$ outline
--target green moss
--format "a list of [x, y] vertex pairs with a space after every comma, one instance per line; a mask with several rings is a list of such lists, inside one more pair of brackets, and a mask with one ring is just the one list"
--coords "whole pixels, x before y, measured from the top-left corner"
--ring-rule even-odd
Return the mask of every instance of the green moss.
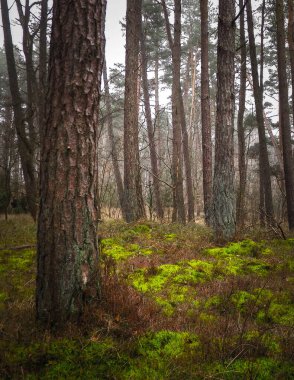
[[271, 251], [263, 242], [257, 243], [251, 240], [244, 240], [240, 242], [231, 243], [224, 247], [218, 248], [213, 248], [206, 250], [207, 253], [217, 258], [225, 258], [228, 256], [233, 255], [249, 257], [253, 257], [256, 258], [262, 255], [266, 255], [271, 253]]
[[233, 363], [228, 363], [222, 364], [218, 362], [211, 366], [210, 365], [210, 370], [207, 371], [211, 377], [221, 378], [225, 380], [246, 379], [268, 380], [277, 379], [293, 379], [294, 367], [293, 363], [284, 361], [275, 360], [271, 358], [259, 358], [255, 360], [250, 360], [238, 359], [231, 362]]
[[164, 234], [164, 240], [168, 241], [172, 241], [171, 242], [176, 240], [177, 236], [175, 233], [170, 233], [168, 234]]
[[238, 310], [243, 311], [248, 308], [248, 303], [252, 303], [252, 301], [255, 301], [256, 297], [252, 294], [246, 291], [238, 291], [231, 296], [231, 299], [234, 304]]
[[153, 253], [152, 249], [144, 248], [139, 248], [141, 247], [137, 244], [128, 244], [125, 246], [118, 244], [116, 240], [112, 238], [106, 238], [108, 239], [103, 239], [102, 242], [103, 254], [112, 258], [116, 261], [125, 260], [132, 256], [139, 255], [137, 254], [146, 255], [150, 255]]

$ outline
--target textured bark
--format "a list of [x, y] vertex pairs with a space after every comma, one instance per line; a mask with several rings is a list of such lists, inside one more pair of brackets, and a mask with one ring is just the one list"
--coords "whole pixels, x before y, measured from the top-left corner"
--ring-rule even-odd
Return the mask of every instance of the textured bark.
[[291, 77], [292, 97], [292, 111], [293, 121], [294, 119], [294, 4], [293, 0], [288, 0], [288, 37], [289, 53], [291, 72]]
[[126, 212], [126, 221], [129, 222], [135, 221], [145, 217], [145, 213], [142, 194], [142, 188], [139, 151], [138, 134], [138, 97], [139, 83], [138, 79], [140, 70], [139, 65], [139, 51], [140, 29], [140, 23], [142, 4], [142, 0], [127, 0], [126, 28], [126, 53], [125, 76], [124, 133], [124, 185]]
[[39, 52], [39, 75], [38, 82], [39, 80], [38, 87], [39, 91], [38, 100], [38, 111], [39, 121], [38, 119], [39, 127], [39, 135], [41, 136], [44, 130], [45, 116], [45, 103], [46, 99], [47, 77], [47, 26], [48, 18], [47, 20], [48, 6], [48, 0], [41, 0], [41, 10], [40, 29]]
[[120, 206], [124, 220], [126, 218], [126, 214], [124, 202], [124, 193], [123, 182], [119, 167], [118, 161], [118, 154], [113, 130], [112, 115], [111, 103], [109, 87], [107, 75], [107, 71], [106, 60], [103, 67], [103, 77], [105, 96], [105, 100], [107, 116], [106, 118], [107, 122], [107, 126], [108, 134], [110, 145], [112, 162], [117, 189], [119, 198]]
[[258, 78], [258, 72], [255, 42], [253, 24], [251, 0], [247, 1], [247, 15], [248, 29], [250, 53], [253, 87], [256, 111], [256, 117], [258, 126], [259, 144], [259, 165], [261, 188], [263, 189], [265, 206], [263, 209], [262, 200], [260, 198], [261, 210], [261, 223], [265, 213], [267, 221], [271, 223], [273, 216], [273, 207], [271, 183], [270, 172], [270, 168], [266, 140], [263, 110], [263, 105], [262, 94]]
[[[245, 34], [244, 15], [243, 11], [240, 15], [240, 35], [241, 57], [240, 79], [239, 100], [239, 106], [237, 122], [238, 138], [238, 156], [239, 178], [239, 188], [237, 196], [237, 212], [236, 219], [238, 228], [241, 230], [244, 225], [245, 211], [245, 199], [246, 177], [246, 168], [245, 145], [244, 120], [245, 105], [246, 97], [246, 43]], [[242, 9], [243, 5], [243, 0], [239, 0], [239, 8]]]
[[149, 144], [150, 153], [151, 167], [153, 179], [153, 184], [155, 200], [157, 217], [161, 220], [163, 219], [164, 215], [161, 198], [159, 175], [157, 156], [156, 148], [155, 143], [153, 126], [151, 112], [150, 102], [148, 81], [147, 72], [147, 57], [145, 43], [145, 39], [142, 22], [141, 23], [141, 61], [142, 83], [144, 99], [144, 104], [147, 129]]
[[49, 67], [49, 86], [46, 107], [46, 122], [41, 151], [40, 194], [40, 207], [38, 227], [37, 264], [37, 287], [36, 300], [37, 318], [45, 324], [57, 325], [80, 315], [83, 309], [83, 305], [89, 295], [95, 296], [98, 283], [97, 274], [98, 255], [97, 238], [97, 215], [96, 192], [98, 167], [97, 158], [98, 112], [101, 78], [104, 54], [104, 40], [105, 0], [90, 2], [86, 0], [76, 0], [70, 3], [63, 0], [54, 0]]
[[174, 0], [174, 4], [175, 8], [174, 13], [174, 38], [172, 37], [165, 0], [161, 1], [163, 8], [167, 34], [170, 48], [172, 53], [172, 128], [173, 132], [172, 143], [173, 148], [172, 157], [172, 173], [173, 195], [173, 211], [172, 220], [185, 223], [186, 219], [186, 215], [184, 201], [183, 176], [183, 160], [182, 137], [182, 97], [180, 80], [181, 48], [180, 42], [181, 32], [181, 0]]
[[284, 163], [285, 185], [287, 205], [288, 222], [290, 231], [294, 229], [294, 166], [291, 143], [291, 130], [289, 116], [288, 89], [286, 66], [287, 68], [285, 41], [285, 32], [284, 27], [285, 23], [284, 12], [284, 4], [283, 0], [276, 0], [276, 16], [277, 38], [278, 75], [279, 83], [279, 105], [280, 107], [279, 118], [282, 141], [283, 159]]
[[4, 44], [6, 56], [10, 90], [13, 106], [15, 128], [16, 128], [18, 148], [21, 160], [22, 169], [24, 177], [26, 194], [29, 210], [33, 218], [36, 219], [37, 207], [37, 194], [36, 173], [34, 165], [34, 141], [30, 141], [31, 134], [28, 136], [26, 132], [26, 126], [25, 117], [22, 106], [22, 101], [20, 93], [16, 68], [10, 24], [7, 0], [1, 0], [1, 7], [4, 38]]
[[215, 163], [213, 183], [213, 205], [212, 209], [213, 227], [216, 238], [221, 239], [229, 239], [233, 237], [235, 233], [235, 209], [236, 205], [235, 200], [234, 175], [233, 136], [234, 85], [235, 28], [233, 21], [235, 14], [235, 7], [234, 0], [224, 0], [219, 3], [218, 39], [217, 60], [217, 112], [216, 117], [215, 148]]
[[211, 130], [210, 102], [209, 83], [209, 74], [208, 51], [208, 0], [200, 0], [201, 24], [201, 111], [202, 133], [202, 154], [203, 176], [203, 192], [205, 223], [210, 226], [210, 212], [212, 196], [212, 153]]

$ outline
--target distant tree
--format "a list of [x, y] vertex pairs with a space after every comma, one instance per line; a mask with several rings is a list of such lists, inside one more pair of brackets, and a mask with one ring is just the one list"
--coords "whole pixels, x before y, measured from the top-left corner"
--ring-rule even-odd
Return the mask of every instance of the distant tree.
[[37, 188], [36, 169], [34, 163], [34, 158], [35, 146], [34, 135], [31, 133], [27, 133], [27, 124], [23, 106], [23, 101], [21, 96], [15, 57], [14, 54], [8, 5], [6, 0], [1, 0], [1, 7], [4, 38], [4, 44], [6, 56], [9, 81], [13, 107], [14, 123], [17, 135], [17, 140], [25, 184], [27, 201], [28, 202], [29, 210], [33, 218], [36, 219], [37, 209]]
[[106, 0], [94, 1], [76, 0], [69, 7], [67, 1], [55, 0], [53, 6], [53, 17], [49, 67], [49, 87], [46, 110], [46, 124], [42, 143], [40, 183], [40, 209], [38, 223], [37, 268], [36, 309], [38, 318], [44, 325], [56, 325], [61, 324], [71, 318], [77, 318], [82, 311], [84, 303], [90, 295], [96, 294], [97, 282], [98, 249], [97, 244], [97, 215], [96, 192], [98, 167], [97, 150], [98, 110], [101, 78], [104, 56], [104, 29]]
[[138, 129], [138, 118], [139, 100], [138, 95], [139, 75], [140, 71], [139, 58], [140, 24], [142, 9], [142, 0], [127, 0], [126, 27], [125, 80], [124, 127], [124, 197], [126, 216], [126, 222], [136, 221], [145, 216], [145, 212], [142, 191], [141, 170], [139, 152]]
[[154, 194], [156, 207], [156, 211], [157, 217], [161, 220], [163, 219], [164, 213], [162, 204], [158, 163], [157, 155], [153, 125], [151, 111], [148, 78], [148, 60], [145, 43], [145, 36], [143, 22], [141, 18], [141, 26], [140, 24], [141, 32], [140, 34], [141, 38], [140, 44], [141, 48], [141, 62], [142, 82], [144, 101], [145, 115], [147, 127], [148, 136], [150, 153], [151, 166], [153, 182]]
[[288, 86], [286, 66], [285, 28], [284, 27], [285, 23], [284, 8], [284, 4], [283, 0], [276, 0], [276, 17], [277, 39], [278, 76], [279, 82], [279, 108], [280, 106], [279, 118], [282, 142], [283, 160], [284, 164], [285, 184], [286, 196], [287, 204], [288, 222], [290, 230], [294, 230], [294, 166], [291, 141], [291, 129], [289, 115], [288, 90]]
[[233, 237], [235, 233], [235, 210], [236, 206], [235, 199], [234, 176], [234, 158], [233, 127], [234, 105], [234, 82], [235, 72], [234, 68], [235, 46], [235, 4], [234, 0], [224, 0], [219, 2], [218, 40], [217, 67], [217, 108], [216, 121], [215, 144], [215, 162], [213, 184], [212, 223], [216, 238], [221, 239], [229, 239]]

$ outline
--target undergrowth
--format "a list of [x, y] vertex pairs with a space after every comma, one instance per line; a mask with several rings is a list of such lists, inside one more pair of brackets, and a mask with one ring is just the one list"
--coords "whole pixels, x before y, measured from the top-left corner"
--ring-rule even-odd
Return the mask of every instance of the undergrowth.
[[34, 320], [35, 262], [35, 249], [29, 246], [35, 244], [35, 226], [27, 216], [0, 222], [0, 379], [132, 379], [136, 380], [181, 379], [294, 379], [294, 239], [281, 240], [273, 239], [256, 240], [247, 235], [245, 240], [236, 241], [223, 246], [215, 246], [211, 233], [206, 227], [195, 225], [158, 224], [151, 222], [132, 224], [110, 221], [100, 225], [101, 299], [89, 305], [78, 324], [70, 323], [60, 332], [43, 331]]

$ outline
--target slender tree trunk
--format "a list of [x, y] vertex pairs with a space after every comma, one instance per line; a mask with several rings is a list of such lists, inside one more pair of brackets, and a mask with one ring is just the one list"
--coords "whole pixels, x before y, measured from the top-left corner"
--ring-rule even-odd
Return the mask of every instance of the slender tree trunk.
[[157, 155], [155, 143], [153, 126], [151, 112], [150, 102], [148, 81], [147, 72], [147, 57], [145, 43], [145, 39], [142, 22], [141, 23], [141, 59], [142, 65], [141, 69], [142, 75], [142, 82], [144, 98], [144, 105], [147, 128], [150, 152], [151, 166], [153, 180], [154, 196], [155, 196], [156, 212], [159, 219], [162, 220], [164, 215], [161, 198], [160, 186], [158, 164], [157, 159]]
[[[245, 104], [246, 96], [246, 41], [245, 36], [244, 13], [242, 12], [240, 16], [240, 40], [241, 52], [240, 75], [239, 104], [238, 117], [237, 121], [238, 137], [238, 156], [239, 178], [239, 190], [237, 196], [237, 212], [236, 219], [238, 228], [241, 230], [244, 225], [245, 213], [245, 199], [246, 177], [246, 159], [245, 144], [244, 121]], [[243, 5], [243, 0], [239, 0], [239, 8], [242, 9]]]
[[37, 194], [36, 173], [34, 165], [34, 151], [33, 142], [30, 141], [26, 133], [26, 125], [24, 113], [22, 107], [22, 101], [19, 88], [14, 54], [13, 49], [13, 43], [12, 39], [7, 0], [1, 0], [2, 19], [4, 36], [4, 44], [5, 48], [9, 81], [11, 96], [13, 104], [14, 120], [17, 136], [19, 154], [20, 154], [22, 168], [25, 184], [26, 194], [29, 210], [34, 220], [36, 219], [37, 207]]
[[118, 194], [121, 209], [124, 220], [126, 217], [126, 212], [124, 202], [124, 193], [123, 182], [119, 167], [118, 154], [114, 134], [113, 130], [112, 115], [111, 103], [109, 87], [107, 75], [107, 71], [106, 60], [103, 67], [103, 78], [105, 94], [105, 100], [107, 116], [107, 127], [110, 144], [112, 162], [114, 173]]
[[124, 185], [126, 212], [126, 221], [129, 222], [135, 221], [145, 217], [144, 205], [142, 202], [142, 189], [140, 163], [138, 135], [138, 79], [140, 67], [139, 66], [139, 51], [140, 29], [140, 22], [142, 7], [142, 0], [127, 0], [126, 28], [126, 48], [125, 83], [124, 128]]
[[203, 176], [203, 192], [205, 223], [210, 226], [210, 212], [212, 196], [212, 153], [211, 130], [210, 100], [209, 87], [209, 74], [208, 51], [208, 0], [200, 0], [201, 24], [201, 111], [202, 133], [202, 154]]
[[234, 179], [233, 130], [234, 94], [234, 78], [235, 34], [235, 26], [233, 21], [235, 14], [235, 4], [234, 0], [224, 0], [219, 3], [218, 39], [217, 62], [217, 106], [215, 144], [215, 163], [213, 183], [213, 206], [212, 211], [213, 223], [213, 227], [216, 238], [221, 239], [229, 239], [233, 237], [235, 233], [235, 210], [236, 206], [235, 197]]
[[[264, 194], [265, 204], [265, 211], [261, 211], [261, 219], [264, 213], [268, 222], [271, 222], [273, 217], [273, 207], [271, 183], [270, 172], [270, 168], [267, 147], [263, 111], [263, 102], [261, 90], [258, 78], [258, 72], [255, 42], [253, 24], [251, 0], [247, 1], [247, 15], [248, 29], [250, 53], [251, 64], [253, 84], [253, 88], [256, 110], [256, 117], [258, 126], [259, 144], [259, 162], [260, 182], [261, 180]], [[262, 206], [262, 198], [261, 200], [261, 208]]]
[[83, 305], [89, 296], [96, 296], [98, 281], [97, 275], [98, 257], [97, 234], [97, 209], [96, 194], [98, 166], [97, 157], [100, 85], [104, 56], [104, 26], [106, 1], [102, 0], [93, 2], [77, 0], [69, 6], [64, 0], [55, 0], [53, 7], [53, 17], [49, 69], [49, 88], [46, 106], [46, 126], [42, 143], [40, 182], [40, 209], [38, 225], [37, 266], [37, 285], [36, 300], [37, 318], [46, 325], [59, 325], [71, 318], [77, 318], [83, 310]]
[[183, 160], [181, 116], [182, 113], [180, 73], [181, 53], [180, 36], [181, 38], [181, 0], [174, 0], [174, 4], [175, 8], [174, 13], [174, 38], [172, 38], [166, 4], [164, 0], [161, 1], [165, 19], [166, 28], [169, 44], [172, 54], [172, 122], [173, 135], [172, 170], [173, 196], [173, 211], [172, 220], [185, 223], [186, 219], [186, 215], [184, 201], [183, 176]]
[[283, 0], [276, 0], [276, 16], [277, 38], [278, 75], [279, 83], [280, 128], [281, 132], [285, 180], [287, 207], [289, 229], [294, 230], [294, 166], [291, 143], [291, 130], [289, 116], [288, 89], [287, 74], [286, 70], [287, 64], [285, 42], [285, 34], [284, 27], [285, 23], [284, 12], [284, 4]]

